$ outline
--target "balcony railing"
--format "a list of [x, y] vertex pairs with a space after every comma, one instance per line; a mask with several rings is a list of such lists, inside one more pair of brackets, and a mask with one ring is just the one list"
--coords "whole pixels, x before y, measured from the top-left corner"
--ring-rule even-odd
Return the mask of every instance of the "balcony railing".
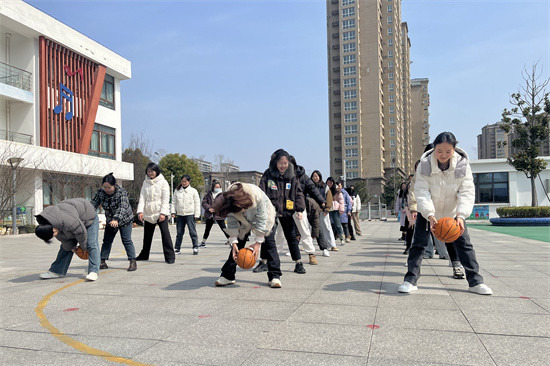
[[32, 73], [17, 68], [0, 62], [0, 83], [8, 85], [31, 92], [32, 90]]
[[4, 130], [0, 130], [0, 140], [4, 140], [22, 143], [29, 144], [33, 145], [33, 136], [31, 135], [16, 132], [12, 132]]

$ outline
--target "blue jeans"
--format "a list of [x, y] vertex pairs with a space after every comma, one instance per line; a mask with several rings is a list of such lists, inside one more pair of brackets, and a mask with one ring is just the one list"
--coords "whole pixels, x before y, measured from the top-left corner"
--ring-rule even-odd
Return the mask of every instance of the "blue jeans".
[[329, 214], [333, 225], [333, 229], [334, 233], [338, 235], [339, 239], [345, 238], [344, 237], [344, 232], [341, 221], [339, 211], [335, 210], [336, 211], [330, 211]]
[[180, 250], [183, 237], [185, 230], [185, 226], [187, 225], [189, 229], [189, 233], [192, 241], [193, 248], [198, 248], [198, 237], [195, 224], [194, 215], [188, 215], [182, 216], [178, 215], [176, 223], [177, 228], [177, 232], [175, 246], [175, 250]]
[[[132, 224], [130, 223], [123, 227], [119, 227], [118, 230], [128, 258], [128, 260], [132, 260], [136, 258], [135, 252], [135, 248], [131, 237], [132, 231]], [[113, 241], [116, 235], [117, 230], [108, 225], [105, 228], [102, 247], [101, 248], [101, 260], [108, 260], [111, 250]]]
[[[92, 272], [99, 273], [100, 256], [98, 240], [99, 228], [99, 219], [97, 214], [92, 224], [92, 225], [87, 228], [87, 249], [89, 254], [88, 263], [88, 273]], [[61, 244], [56, 260], [52, 264], [49, 270], [51, 272], [62, 275], [66, 275], [74, 253], [71, 251], [65, 251]]]

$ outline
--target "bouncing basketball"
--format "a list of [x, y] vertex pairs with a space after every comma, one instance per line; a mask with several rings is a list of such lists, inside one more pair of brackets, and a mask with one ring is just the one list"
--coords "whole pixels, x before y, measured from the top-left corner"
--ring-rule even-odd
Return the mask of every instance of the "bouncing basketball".
[[434, 234], [437, 239], [445, 243], [450, 243], [456, 241], [460, 236], [460, 228], [456, 220], [450, 217], [443, 217], [435, 224], [434, 229]]
[[240, 268], [245, 269], [249, 269], [253, 267], [255, 265], [256, 261], [256, 257], [253, 252], [253, 250], [246, 248], [240, 249], [237, 255], [237, 264]]

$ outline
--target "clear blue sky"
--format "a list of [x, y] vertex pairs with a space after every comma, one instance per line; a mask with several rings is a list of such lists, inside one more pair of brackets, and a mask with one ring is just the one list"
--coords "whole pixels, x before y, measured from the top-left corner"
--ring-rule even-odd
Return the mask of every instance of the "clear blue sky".
[[[244, 170], [264, 170], [273, 151], [282, 147], [289, 151], [308, 172], [318, 168], [326, 177], [329, 173], [329, 162], [326, 33], [326, 0], [227, 0], [167, 1], [113, 0], [105, 1], [29, 0], [27, 2], [128, 59], [132, 64], [132, 79], [122, 82], [122, 121], [124, 146], [132, 132], [143, 131], [155, 149], [214, 161], [215, 155], [222, 154]], [[403, 0], [402, 5], [402, 20], [407, 22], [411, 41], [411, 78], [429, 78], [431, 138], [443, 131], [452, 131], [472, 159], [477, 158], [476, 138], [484, 125], [499, 122], [503, 108], [509, 107], [509, 97], [523, 82], [521, 76], [522, 69], [538, 61], [544, 78], [549, 78], [550, 62], [549, 28], [550, 10], [548, 0], [461, 0]]]

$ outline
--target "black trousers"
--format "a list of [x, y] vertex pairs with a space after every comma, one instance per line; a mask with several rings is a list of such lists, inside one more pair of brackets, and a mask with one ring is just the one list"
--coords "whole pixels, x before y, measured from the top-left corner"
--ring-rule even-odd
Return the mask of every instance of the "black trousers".
[[[271, 233], [265, 237], [264, 243], [261, 244], [260, 251], [261, 258], [267, 259], [268, 271], [268, 280], [270, 281], [275, 278], [279, 278], [282, 274], [280, 267], [280, 260], [275, 240], [276, 223]], [[232, 254], [232, 246], [230, 246], [230, 250], [228, 258], [221, 270], [221, 276], [229, 280], [235, 280], [235, 277], [237, 266]], [[238, 243], [237, 246], [239, 250], [245, 247], [250, 233], [247, 233], [244, 239], [238, 239]]]
[[143, 247], [138, 257], [140, 259], [149, 259], [150, 251], [155, 228], [158, 225], [161, 232], [161, 236], [164, 255], [165, 261], [171, 261], [175, 260], [175, 255], [173, 243], [171, 237], [169, 230], [168, 223], [168, 216], [164, 221], [153, 224], [146, 221], [144, 223], [144, 230]]
[[208, 239], [211, 229], [214, 223], [215, 222], [216, 222], [226, 237], [227, 238], [229, 238], [229, 236], [225, 231], [226, 227], [225, 222], [223, 219], [219, 220], [214, 220], [214, 218], [210, 218], [206, 220], [206, 224], [205, 231], [203, 235], [203, 240], [204, 240]]
[[[405, 276], [404, 280], [414, 285], [416, 285], [419, 278], [421, 265], [425, 249], [428, 243], [428, 236], [431, 234], [429, 222], [418, 213], [414, 232], [412, 245], [409, 252], [408, 261], [408, 270]], [[483, 283], [483, 278], [479, 273], [479, 266], [476, 258], [475, 251], [470, 241], [470, 238], [465, 225], [465, 232], [454, 243], [455, 248], [459, 259], [464, 268], [466, 277], [470, 287]]]

